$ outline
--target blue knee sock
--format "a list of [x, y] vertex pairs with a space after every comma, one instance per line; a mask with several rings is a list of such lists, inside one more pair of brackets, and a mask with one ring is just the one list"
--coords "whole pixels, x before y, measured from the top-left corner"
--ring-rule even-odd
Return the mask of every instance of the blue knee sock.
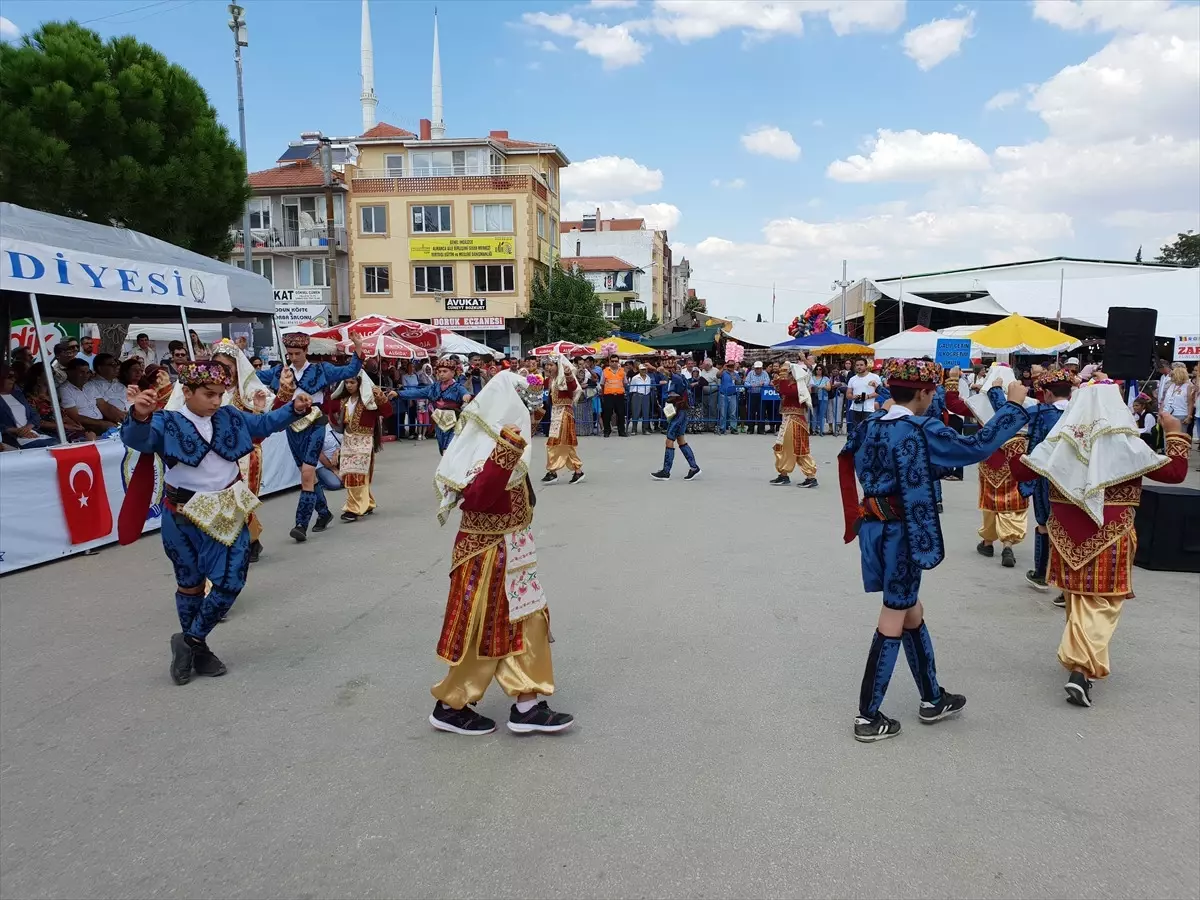
[[910, 670], [918, 687], [921, 698], [924, 702], [935, 703], [941, 699], [942, 691], [937, 681], [934, 648], [926, 625], [923, 621], [918, 628], [903, 630], [902, 640]]
[[230, 609], [236, 599], [236, 595], [226, 591], [214, 585], [206, 596], [196, 599], [201, 600], [196, 614], [185, 632], [189, 636], [200, 641], [204, 641], [223, 615]]
[[683, 444], [680, 449], [684, 457], [692, 470], [698, 468], [694, 454], [689, 444]]
[[187, 594], [177, 591], [175, 596], [177, 612], [181, 627], [181, 631], [187, 632], [201, 604], [203, 596], [199, 594]]
[[940, 480], [934, 480], [935, 498], [936, 503], [942, 503], [942, 486]]
[[1045, 578], [1047, 574], [1049, 555], [1049, 544], [1048, 535], [1044, 534], [1035, 530], [1035, 573], [1040, 577]]
[[901, 644], [901, 638], [884, 636], [876, 629], [868, 656], [860, 692], [859, 714], [864, 718], [873, 719], [878, 712], [887, 690]]
[[675, 455], [675, 447], [666, 447], [664, 454], [663, 471], [669, 474], [672, 468]]
[[316, 504], [316, 494], [312, 491], [302, 490], [298, 502], [296, 512], [296, 527], [307, 530]]
[[323, 518], [330, 516], [330, 511], [326, 500], [324, 486], [319, 480], [314, 484], [315, 502], [315, 509], [318, 516]]

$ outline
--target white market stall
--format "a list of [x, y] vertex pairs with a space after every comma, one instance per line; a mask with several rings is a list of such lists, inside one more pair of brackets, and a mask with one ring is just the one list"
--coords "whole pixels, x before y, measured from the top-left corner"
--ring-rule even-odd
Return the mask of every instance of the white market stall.
[[[936, 346], [939, 339], [955, 337], [953, 335], [942, 333], [920, 326], [916, 326], [907, 330], [883, 339], [872, 344], [877, 360], [882, 359], [936, 357]], [[971, 358], [976, 360], [982, 356], [982, 352], [978, 346], [972, 343]], [[977, 330], [978, 326], [967, 326], [968, 333]]]
[[[41, 333], [43, 317], [56, 321], [121, 322], [176, 322], [181, 339], [190, 322], [239, 321], [273, 316], [272, 286], [262, 277], [137, 232], [34, 211], [0, 203], [0, 312], [7, 321], [32, 317]], [[0, 452], [0, 574], [64, 557], [116, 541], [116, 519], [136, 454], [112, 438], [95, 442]], [[283, 434], [264, 442], [263, 494], [275, 492], [299, 483]], [[153, 506], [143, 531], [157, 530], [160, 511]], [[55, 396], [55, 419], [61, 419]]]

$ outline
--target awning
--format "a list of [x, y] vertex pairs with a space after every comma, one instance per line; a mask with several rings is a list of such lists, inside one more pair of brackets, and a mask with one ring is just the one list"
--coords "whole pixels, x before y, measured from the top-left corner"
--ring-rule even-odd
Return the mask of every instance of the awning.
[[713, 348], [716, 336], [722, 329], [722, 325], [714, 325], [670, 334], [655, 338], [645, 339], [641, 343], [648, 347], [658, 349], [673, 349], [679, 351], [709, 350]]
[[[918, 326], [900, 333], [883, 339], [872, 344], [877, 359], [882, 359], [935, 357], [937, 341], [951, 336]], [[979, 346], [972, 344], [971, 358], [978, 358], [982, 355]], [[976, 330], [973, 326], [970, 331]]]
[[971, 336], [973, 343], [986, 352], [999, 353], [1047, 354], [1062, 352], [1079, 346], [1080, 341], [1068, 334], [1063, 333], [1017, 314], [1008, 317], [974, 332]]
[[[954, 303], [946, 303], [903, 292], [903, 304], [927, 307], [956, 312], [986, 315], [1005, 316], [1010, 312], [990, 296]], [[888, 298], [898, 300], [901, 296], [899, 284], [875, 284], [879, 291]]]
[[775, 345], [770, 349], [779, 351], [804, 350], [818, 355], [829, 354], [857, 354], [870, 357], [874, 352], [870, 346], [854, 338], [832, 331], [826, 331], [801, 337]]

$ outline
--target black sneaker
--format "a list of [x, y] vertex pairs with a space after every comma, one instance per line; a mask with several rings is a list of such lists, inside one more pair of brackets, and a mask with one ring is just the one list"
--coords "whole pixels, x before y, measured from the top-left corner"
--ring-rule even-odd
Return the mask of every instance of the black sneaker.
[[937, 512], [940, 514], [944, 513], [944, 509], [943, 504], [939, 502], [938, 504], [937, 502]]
[[194, 670], [197, 674], [213, 677], [218, 677], [227, 673], [227, 668], [223, 663], [209, 648], [206, 642], [199, 642], [188, 639], [192, 652], [192, 663]]
[[665, 470], [660, 470], [656, 472], [650, 474], [653, 479], [661, 481], [670, 479], [670, 473]]
[[1091, 707], [1090, 692], [1093, 683], [1080, 672], [1073, 672], [1065, 686], [1068, 702], [1074, 705], [1085, 707]]
[[496, 729], [496, 722], [477, 713], [469, 705], [459, 710], [447, 707], [440, 702], [436, 702], [435, 707], [429, 718], [429, 722], [435, 729], [467, 736], [481, 736], [494, 733]]
[[193, 651], [182, 632], [172, 636], [170, 643], [172, 654], [172, 659], [169, 670], [171, 677], [177, 685], [185, 685], [191, 680], [193, 661]]
[[898, 735], [902, 729], [899, 722], [889, 718], [879, 711], [872, 720], [861, 716], [856, 717], [854, 728], [854, 737], [857, 741], [867, 743], [881, 741]]
[[291, 538], [298, 543], [304, 543], [307, 539], [307, 530], [299, 526], [295, 526], [289, 533]]
[[523, 734], [538, 732], [543, 733], [555, 733], [564, 731], [573, 725], [574, 717], [569, 714], [555, 712], [549, 708], [547, 702], [542, 700], [525, 713], [519, 712], [515, 704], [511, 706], [509, 719], [507, 725], [508, 729], [514, 733]]
[[1036, 590], [1043, 592], [1048, 591], [1048, 586], [1044, 575], [1040, 575], [1034, 570], [1028, 570], [1025, 576], [1027, 583]]
[[578, 471], [573, 474], [569, 482], [570, 485], [574, 485], [580, 483], [585, 480], [586, 477], [584, 471]]
[[1006, 546], [1002, 550], [1001, 558], [1002, 560], [1002, 566], [1009, 568], [1015, 567], [1015, 555], [1011, 547]]
[[702, 470], [698, 467], [696, 468], [690, 469], [683, 479], [686, 481], [690, 481], [694, 480], [702, 474]]
[[780, 474], [769, 482], [770, 485], [779, 486], [789, 485], [791, 483], [789, 475], [784, 474]]
[[333, 516], [332, 512], [328, 512], [323, 515], [319, 515], [313, 527], [313, 532], [323, 532], [333, 520]]
[[255, 540], [251, 542], [249, 550], [249, 564], [257, 563], [260, 559], [263, 547], [260, 541]]
[[558, 477], [556, 472], [546, 472], [541, 481], [542, 484], [547, 484], [551, 483], [556, 482]]
[[340, 517], [342, 521], [348, 523], [356, 521], [359, 517], [358, 515], [350, 512], [343, 512]]
[[977, 546], [977, 552], [982, 555], [989, 558], [994, 557], [994, 545], [985, 543], [981, 541]]
[[818, 480], [814, 477], [810, 477], [798, 485], [798, 487], [810, 489], [818, 487]]
[[962, 711], [966, 703], [965, 696], [951, 693], [943, 689], [940, 700], [935, 703], [921, 702], [919, 713], [919, 718], [922, 724], [931, 724], [954, 715]]
[[1066, 599], [1064, 593], [1060, 592], [1060, 594], [1052, 601], [1055, 606], [1059, 608], [1066, 608]]

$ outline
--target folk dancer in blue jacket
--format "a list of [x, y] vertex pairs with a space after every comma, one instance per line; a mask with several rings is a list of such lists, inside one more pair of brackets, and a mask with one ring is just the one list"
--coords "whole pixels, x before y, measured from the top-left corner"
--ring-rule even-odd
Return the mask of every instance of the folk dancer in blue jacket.
[[[963, 437], [941, 422], [926, 415], [942, 376], [942, 367], [928, 360], [892, 360], [887, 364], [891, 401], [888, 409], [871, 415], [851, 433], [839, 457], [839, 474], [846, 528], [845, 541], [859, 540], [864, 589], [869, 593], [882, 592], [883, 605], [866, 662], [853, 737], [863, 743], [895, 737], [901, 725], [880, 710], [902, 644], [921, 697], [919, 720], [927, 725], [962, 711], [967, 698], [944, 690], [937, 681], [933, 643], [925, 623], [919, 593], [922, 570], [935, 568], [944, 558], [944, 546], [934, 489], [935, 480], [943, 470], [984, 460], [1028, 423], [1028, 415], [1021, 405], [1027, 390], [1018, 381], [1009, 386], [1008, 401], [975, 436]], [[854, 475], [863, 485], [864, 497], [860, 502]]]
[[[1031, 410], [1031, 418], [1028, 430], [1027, 454], [1032, 454], [1034, 450], [1050, 433], [1069, 404], [1073, 385], [1071, 373], [1053, 366], [1037, 374], [1034, 379], [1034, 388], [1042, 391], [1042, 401]], [[1048, 591], [1047, 576], [1050, 548], [1047, 524], [1051, 511], [1049, 481], [1043, 476], [1033, 481], [1020, 482], [1018, 486], [1021, 495], [1032, 498], [1036, 523], [1034, 545], [1034, 568], [1026, 573], [1026, 581], [1038, 591]], [[1054, 604], [1065, 607], [1065, 596], [1060, 593]]]
[[[312, 408], [304, 420], [293, 424], [287, 434], [288, 445], [301, 476], [301, 492], [298, 500], [294, 527], [289, 534], [298, 543], [306, 541], [309, 524], [315, 510], [317, 517], [313, 532], [322, 532], [334, 518], [325, 498], [324, 487], [317, 478], [316, 471], [326, 432], [327, 417], [319, 410], [327, 392], [346, 379], [356, 377], [362, 369], [361, 336], [352, 335], [355, 352], [348, 365], [338, 366], [325, 362], [310, 362], [307, 357], [311, 342], [309, 335], [296, 332], [283, 335], [288, 362], [268, 370], [260, 370], [259, 378], [276, 393], [278, 404], [289, 402], [293, 390], [308, 394], [312, 399]], [[290, 378], [284, 376], [285, 370], [291, 370]]]
[[458, 417], [463, 407], [471, 401], [473, 396], [464, 381], [455, 380], [456, 362], [450, 357], [444, 357], [438, 360], [435, 369], [435, 379], [432, 384], [401, 390], [397, 396], [401, 399], [427, 400], [432, 408], [431, 416], [435, 427], [435, 436], [440, 456], [444, 454], [454, 436]]
[[[226, 667], [207, 645], [208, 634], [234, 603], [245, 584], [250, 555], [249, 518], [260, 502], [242, 480], [238, 460], [252, 452], [255, 440], [283, 430], [312, 409], [312, 399], [301, 392], [287, 405], [265, 414], [249, 414], [221, 401], [234, 382], [229, 371], [221, 362], [197, 361], [177, 366], [186, 404], [179, 411], [158, 410], [156, 392], [129, 388], [129, 413], [121, 428], [122, 443], [144, 455], [160, 455], [166, 467], [161, 533], [165, 551], [174, 568], [176, 583], [175, 602], [182, 632], [171, 637], [172, 659], [169, 672], [177, 685], [187, 684], [193, 672], [210, 676], [225, 675]], [[140, 534], [151, 494], [132, 485], [122, 506], [121, 523], [134, 522], [133, 535]], [[212, 586], [205, 593], [206, 579]]]
[[675, 455], [676, 442], [689, 465], [689, 472], [684, 476], [685, 481], [694, 481], [702, 472], [686, 437], [689, 418], [688, 413], [691, 388], [687, 378], [679, 373], [677, 360], [671, 357], [666, 364], [671, 375], [667, 389], [667, 403], [664, 410], [668, 421], [666, 436], [663, 468], [650, 476], [656, 480], [669, 480]]

